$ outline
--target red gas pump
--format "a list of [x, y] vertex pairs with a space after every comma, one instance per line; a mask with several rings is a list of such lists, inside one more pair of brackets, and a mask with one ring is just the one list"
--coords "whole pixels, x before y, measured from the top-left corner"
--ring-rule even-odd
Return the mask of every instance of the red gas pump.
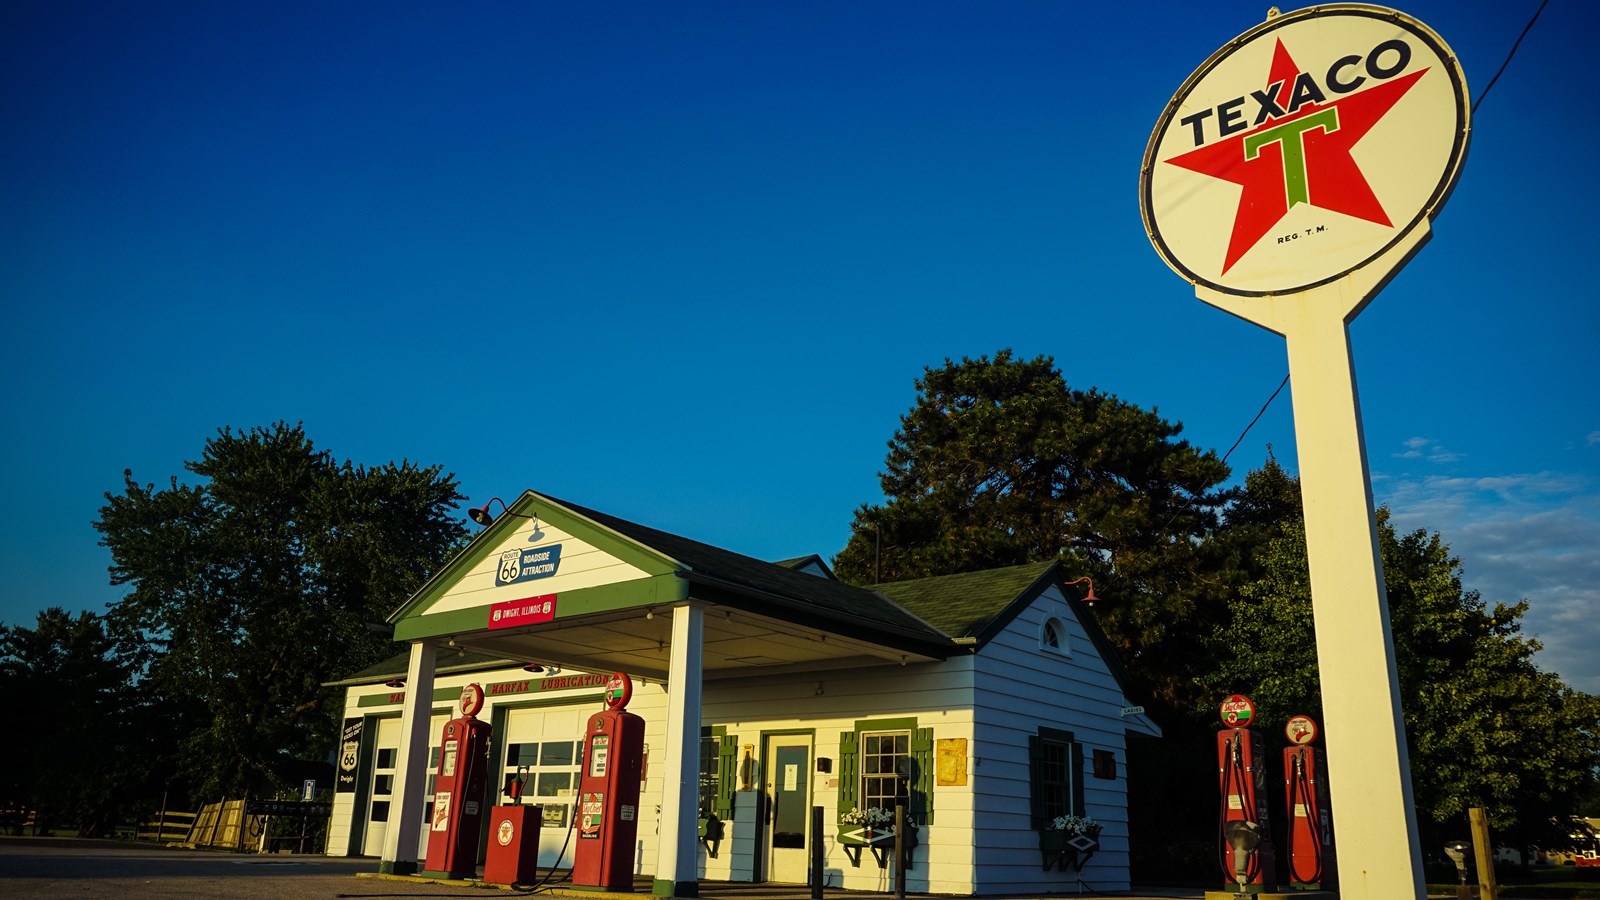
[[490, 833], [484, 868], [484, 882], [507, 885], [530, 884], [536, 879], [542, 806], [523, 807], [522, 798], [529, 776], [529, 767], [520, 765], [516, 776], [509, 776], [502, 793], [511, 798], [511, 805], [496, 805], [491, 812]]
[[476, 874], [476, 860], [488, 766], [488, 748], [491, 725], [474, 718], [483, 705], [484, 693], [477, 683], [463, 687], [460, 702], [462, 716], [446, 722], [442, 734], [440, 758], [436, 772], [433, 810], [431, 814], [425, 868], [427, 873], [453, 878], [471, 877]]
[[616, 672], [607, 683], [605, 700], [607, 708], [589, 718], [584, 741], [586, 750], [579, 787], [578, 838], [571, 874], [572, 884], [616, 891], [631, 890], [644, 746], [644, 719], [623, 709], [631, 696], [631, 681], [625, 673]]
[[1228, 726], [1217, 734], [1217, 753], [1221, 799], [1219, 830], [1221, 865], [1228, 887], [1236, 891], [1259, 892], [1275, 884], [1275, 863], [1267, 801], [1267, 775], [1264, 743], [1260, 733], [1247, 726], [1254, 720], [1255, 710], [1252, 701], [1241, 695], [1230, 695], [1221, 706], [1222, 722]]
[[1290, 744], [1283, 752], [1289, 844], [1288, 877], [1294, 889], [1319, 889], [1330, 886], [1335, 880], [1334, 851], [1326, 781], [1323, 772], [1325, 762], [1311, 745], [1319, 734], [1316, 723], [1308, 716], [1296, 715], [1287, 722], [1285, 733]]

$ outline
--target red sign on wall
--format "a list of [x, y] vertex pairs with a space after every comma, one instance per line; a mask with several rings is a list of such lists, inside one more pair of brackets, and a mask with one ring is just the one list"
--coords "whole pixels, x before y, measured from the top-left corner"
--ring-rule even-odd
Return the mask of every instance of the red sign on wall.
[[557, 594], [549, 594], [498, 603], [491, 606], [487, 628], [492, 629], [530, 625], [553, 621]]

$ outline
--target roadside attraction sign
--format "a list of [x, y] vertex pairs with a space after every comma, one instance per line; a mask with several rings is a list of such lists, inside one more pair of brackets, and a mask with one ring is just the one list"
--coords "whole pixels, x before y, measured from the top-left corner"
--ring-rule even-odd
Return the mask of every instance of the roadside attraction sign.
[[1425, 895], [1405, 738], [1347, 326], [1430, 237], [1432, 225], [1460, 175], [1470, 140], [1470, 104], [1462, 67], [1441, 37], [1419, 21], [1393, 9], [1361, 4], [1326, 4], [1281, 14], [1277, 11], [1212, 54], [1185, 80], [1160, 114], [1143, 158], [1139, 189], [1142, 219], [1156, 252], [1205, 302], [1285, 337], [1291, 376], [1332, 806], [1346, 828], [1336, 832], [1341, 897], [1345, 900], [1392, 900]]

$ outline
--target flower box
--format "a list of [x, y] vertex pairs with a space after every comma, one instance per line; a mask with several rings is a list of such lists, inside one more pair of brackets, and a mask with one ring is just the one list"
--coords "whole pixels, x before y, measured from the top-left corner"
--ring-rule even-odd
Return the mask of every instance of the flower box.
[[1098, 837], [1102, 830], [1102, 825], [1087, 816], [1063, 815], [1051, 820], [1043, 830], [1039, 831], [1039, 844], [1043, 859], [1043, 868], [1047, 871], [1054, 867], [1065, 872], [1069, 865], [1073, 871], [1081, 871], [1083, 866], [1099, 847]]

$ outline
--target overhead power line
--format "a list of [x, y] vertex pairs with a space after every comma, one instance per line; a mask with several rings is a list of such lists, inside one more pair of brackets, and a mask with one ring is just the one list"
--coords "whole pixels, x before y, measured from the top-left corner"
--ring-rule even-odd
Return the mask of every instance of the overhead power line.
[[1519, 48], [1520, 44], [1529, 32], [1547, 4], [1549, 0], [1542, 0], [1538, 8], [1514, 43], [1505, 60], [1475, 101], [1472, 108], [1474, 115], [1481, 104], [1507, 67]]
[[[1523, 41], [1550, 0], [1542, 1], [1510, 49], [1505, 60], [1473, 103], [1472, 112], [1476, 116], [1477, 110], [1508, 66]], [[1289, 381], [1289, 375], [1285, 374], [1284, 379], [1222, 458], [1225, 464], [1230, 455], [1242, 442], [1250, 430], [1260, 419]]]

